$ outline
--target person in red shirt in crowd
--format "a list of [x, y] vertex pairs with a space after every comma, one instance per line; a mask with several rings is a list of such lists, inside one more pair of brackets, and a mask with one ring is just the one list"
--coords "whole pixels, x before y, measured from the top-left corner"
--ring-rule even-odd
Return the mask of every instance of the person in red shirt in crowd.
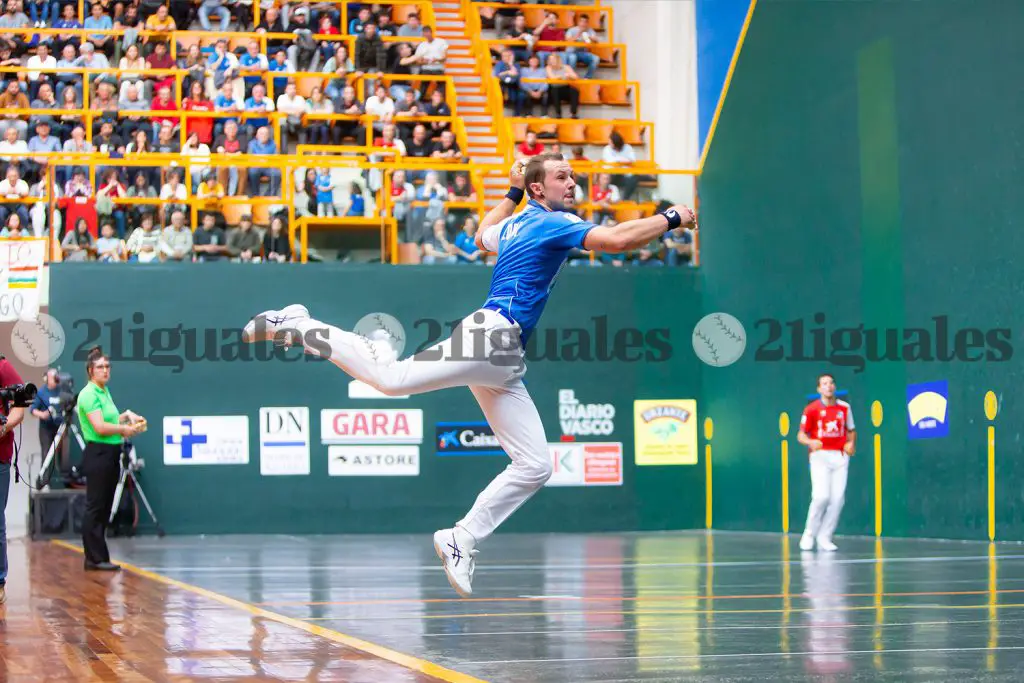
[[[157, 97], [153, 99], [151, 106], [152, 111], [177, 111], [178, 107], [171, 95], [171, 87], [164, 86], [159, 89]], [[168, 122], [172, 127], [174, 132], [177, 132], [179, 124], [179, 117], [152, 117], [153, 132], [152, 139], [157, 139], [161, 128], [164, 122]]]
[[[566, 41], [566, 37], [565, 30], [557, 27], [558, 17], [554, 12], [547, 12], [544, 20], [542, 24], [534, 29], [534, 34], [538, 42], [553, 41], [558, 41], [562, 42]], [[539, 45], [537, 55], [540, 59], [540, 65], [546, 65], [549, 54], [554, 53], [559, 54], [560, 57], [564, 57], [564, 47], [555, 47]]]
[[[214, 111], [215, 107], [213, 101], [206, 99], [204, 93], [204, 85], [198, 81], [192, 81], [189, 96], [182, 103], [182, 110], [205, 112]], [[214, 119], [209, 117], [188, 117], [186, 127], [186, 137], [194, 133], [198, 136], [200, 143], [211, 145], [213, 138]]]
[[811, 551], [816, 543], [820, 550], [834, 552], [837, 548], [832, 539], [844, 502], [849, 460], [855, 453], [856, 434], [854, 419], [849, 404], [836, 398], [836, 387], [834, 377], [827, 373], [818, 376], [817, 390], [820, 397], [805, 408], [801, 418], [798, 441], [809, 448], [809, 462], [812, 490], [812, 497], [807, 516], [806, 527], [800, 542], [800, 550]]
[[[6, 424], [0, 426], [0, 605], [6, 601], [6, 581], [8, 570], [6, 527], [5, 511], [10, 487], [10, 473], [14, 452], [14, 430], [24, 420], [25, 407], [12, 407], [8, 409], [6, 402], [0, 402], [0, 414], [7, 418]], [[0, 388], [23, 383], [16, 369], [0, 354]]]
[[518, 158], [530, 157], [542, 154], [545, 150], [544, 144], [538, 141], [535, 131], [528, 131], [526, 135], [525, 141], [521, 143], [516, 149]]

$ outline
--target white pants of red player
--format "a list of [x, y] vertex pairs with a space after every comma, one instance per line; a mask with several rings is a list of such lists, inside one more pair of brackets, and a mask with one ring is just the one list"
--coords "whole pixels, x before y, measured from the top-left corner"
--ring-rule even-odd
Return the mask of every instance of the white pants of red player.
[[[481, 309], [464, 318], [451, 337], [417, 354], [400, 361], [386, 357], [386, 348], [367, 341], [364, 337], [312, 319], [293, 325], [302, 335], [313, 332], [331, 347], [329, 360], [348, 374], [388, 395], [409, 395], [462, 386], [468, 387], [478, 402], [489, 426], [512, 461], [479, 495], [471, 509], [458, 524], [480, 543], [546, 483], [553, 470], [543, 425], [538, 411], [521, 379], [525, 371], [524, 353], [518, 341], [521, 329], [494, 311]], [[306, 346], [306, 353], [319, 356], [315, 349]]]
[[808, 511], [804, 536], [831, 541], [844, 504], [848, 470], [849, 458], [844, 452], [836, 450], [819, 450], [810, 454], [810, 462], [809, 466], [812, 488], [811, 501]]

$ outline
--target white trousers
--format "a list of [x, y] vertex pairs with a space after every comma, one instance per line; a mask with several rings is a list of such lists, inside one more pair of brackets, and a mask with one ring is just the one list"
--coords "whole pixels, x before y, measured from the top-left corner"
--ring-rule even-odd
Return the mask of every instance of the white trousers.
[[[524, 353], [519, 340], [521, 330], [496, 312], [482, 309], [467, 316], [448, 339], [404, 360], [396, 360], [384, 342], [371, 342], [362, 336], [310, 319], [293, 326], [305, 337], [313, 333], [330, 347], [329, 360], [350, 375], [387, 395], [417, 394], [466, 385], [474, 395], [490, 427], [512, 462], [479, 495], [471, 509], [458, 523], [480, 543], [550, 479], [552, 468], [544, 428], [538, 411], [521, 379], [525, 371]], [[306, 352], [319, 357], [324, 355], [312, 346], [305, 346]]]
[[831, 540], [844, 504], [849, 461], [849, 457], [843, 451], [829, 450], [818, 450], [811, 454], [809, 466], [812, 488], [812, 497], [808, 512], [804, 536]]

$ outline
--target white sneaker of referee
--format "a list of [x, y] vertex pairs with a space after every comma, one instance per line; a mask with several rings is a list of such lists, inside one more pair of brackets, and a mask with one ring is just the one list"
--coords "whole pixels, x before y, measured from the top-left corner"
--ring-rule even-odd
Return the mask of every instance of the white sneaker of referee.
[[[248, 323], [242, 337], [248, 341], [272, 341], [279, 333], [292, 330], [307, 353], [324, 357], [355, 378], [388, 395], [411, 395], [460, 386], [468, 386], [511, 463], [480, 493], [470, 511], [451, 528], [436, 531], [432, 542], [452, 587], [463, 597], [471, 595], [477, 547], [551, 478], [552, 464], [544, 428], [538, 411], [523, 382], [525, 342], [536, 327], [554, 283], [572, 249], [618, 253], [635, 250], [672, 229], [696, 224], [692, 210], [677, 206], [649, 217], [611, 226], [596, 226], [568, 212], [574, 205], [576, 184], [572, 168], [559, 154], [543, 154], [513, 165], [509, 195], [486, 215], [475, 238], [479, 249], [499, 254], [485, 304], [462, 320], [448, 339], [402, 361], [379, 353], [378, 343], [311, 318], [305, 307], [298, 304], [260, 314]], [[531, 198], [523, 212], [513, 214], [526, 191]]]
[[811, 502], [808, 511], [805, 529], [800, 541], [800, 550], [811, 551], [816, 543], [819, 550], [830, 552], [838, 550], [832, 538], [838, 523], [845, 499], [849, 459], [855, 453], [856, 435], [854, 419], [849, 404], [836, 398], [836, 384], [831, 374], [823, 374], [818, 377], [817, 390], [820, 397], [808, 405], [803, 412], [797, 437], [799, 442], [809, 448], [809, 467], [812, 487]]

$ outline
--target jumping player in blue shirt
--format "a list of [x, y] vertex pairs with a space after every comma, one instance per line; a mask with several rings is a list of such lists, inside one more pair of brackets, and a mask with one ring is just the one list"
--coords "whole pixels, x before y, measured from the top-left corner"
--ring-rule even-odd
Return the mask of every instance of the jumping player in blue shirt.
[[[299, 343], [314, 331], [330, 348], [329, 359], [346, 373], [388, 395], [409, 395], [466, 385], [476, 398], [489, 425], [512, 462], [480, 493], [470, 511], [452, 528], [436, 531], [433, 544], [452, 587], [463, 597], [471, 596], [477, 546], [491, 535], [493, 531], [545, 484], [552, 474], [548, 443], [540, 415], [523, 383], [525, 343], [538, 322], [554, 284], [572, 249], [617, 253], [638, 249], [670, 229], [695, 225], [694, 213], [682, 204], [652, 216], [611, 226], [597, 226], [567, 212], [574, 204], [575, 180], [571, 165], [559, 154], [542, 154], [531, 158], [524, 168], [518, 161], [510, 173], [511, 189], [502, 202], [486, 215], [475, 238], [478, 247], [498, 254], [489, 294], [483, 306], [462, 320], [449, 339], [401, 361], [383, 352], [381, 342], [313, 320], [304, 306], [296, 304], [259, 314], [247, 324], [243, 336], [249, 342], [274, 340], [281, 333]], [[513, 214], [525, 194], [531, 198], [523, 212]], [[320, 356], [322, 352], [307, 345], [305, 352]]]

